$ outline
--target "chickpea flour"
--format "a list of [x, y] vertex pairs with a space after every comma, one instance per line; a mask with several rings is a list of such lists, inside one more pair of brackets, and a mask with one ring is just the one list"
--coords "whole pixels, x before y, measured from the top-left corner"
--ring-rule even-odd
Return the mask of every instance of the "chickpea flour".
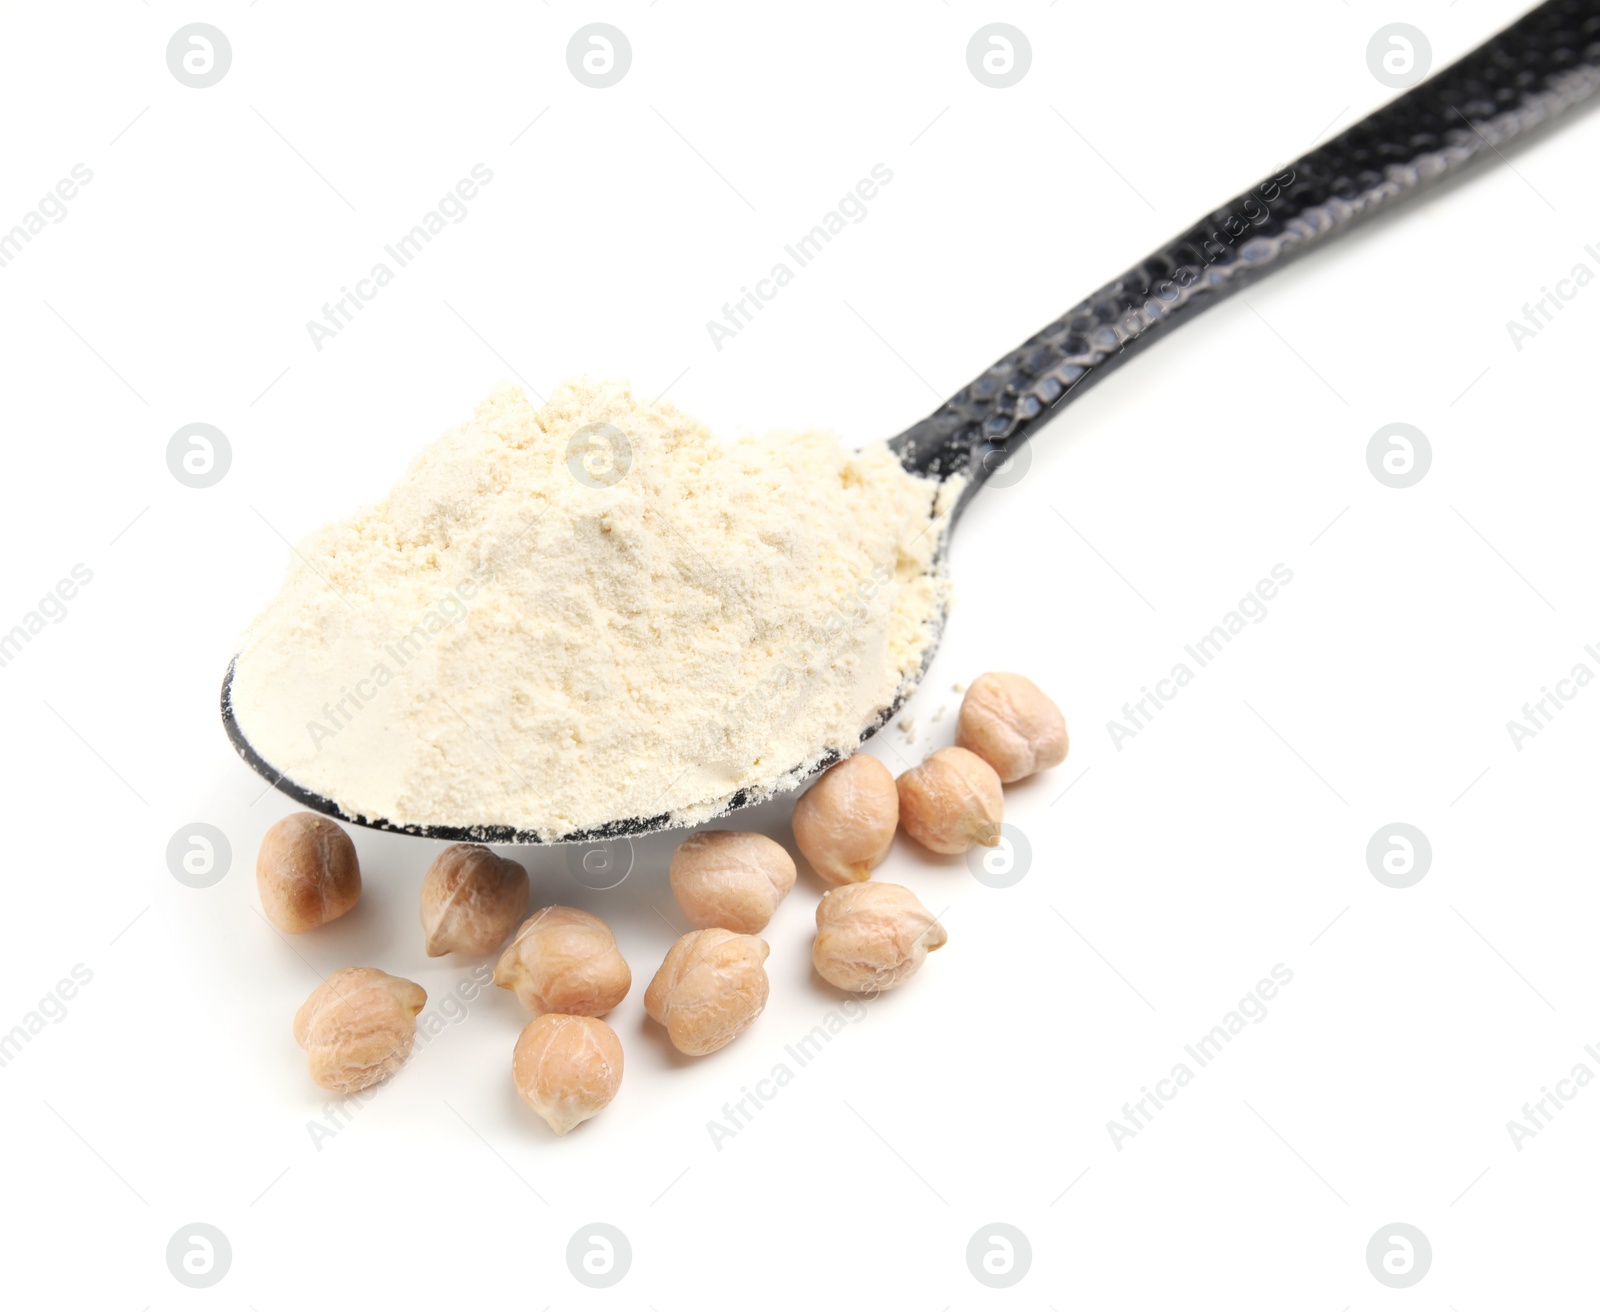
[[276, 770], [336, 803], [347, 816], [407, 825], [516, 826], [551, 841], [619, 819], [661, 816], [687, 825], [715, 816], [736, 791], [756, 799], [796, 783], [829, 753], [853, 751], [861, 733], [919, 673], [949, 595], [937, 558], [959, 486], [911, 476], [883, 443], [852, 452], [823, 432], [721, 440], [667, 402], [637, 402], [625, 385], [578, 380], [536, 409], [518, 387], [503, 386], [423, 453], [384, 499], [300, 542], [282, 589], [242, 637], [232, 683], [233, 715], [254, 748]]

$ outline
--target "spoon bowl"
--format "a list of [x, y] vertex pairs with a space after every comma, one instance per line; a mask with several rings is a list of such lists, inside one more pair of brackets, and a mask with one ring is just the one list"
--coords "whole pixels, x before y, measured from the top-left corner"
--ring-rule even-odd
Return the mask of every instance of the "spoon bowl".
[[[480, 825], [464, 826], [399, 824], [383, 818], [348, 813], [334, 801], [299, 784], [267, 762], [248, 740], [234, 712], [232, 692], [236, 661], [231, 659], [221, 689], [220, 711], [225, 732], [241, 759], [275, 788], [309, 810], [337, 819], [371, 828], [442, 841], [487, 844], [544, 844], [551, 842], [535, 831], [508, 825]], [[557, 842], [564, 844], [596, 844], [640, 836], [690, 824], [666, 812], [652, 816], [624, 818], [564, 835]], [[798, 769], [783, 778], [774, 788], [755, 794], [748, 790], [735, 790], [714, 803], [717, 817], [769, 800], [774, 794], [793, 789], [843, 759], [836, 750], [824, 755], [808, 769]], [[916, 690], [935, 656], [948, 613], [942, 607], [933, 622], [933, 631], [916, 674], [904, 681], [890, 705], [863, 728], [859, 741], [863, 744], [896, 716]], [[936, 568], [943, 569], [943, 551], [936, 557]]]

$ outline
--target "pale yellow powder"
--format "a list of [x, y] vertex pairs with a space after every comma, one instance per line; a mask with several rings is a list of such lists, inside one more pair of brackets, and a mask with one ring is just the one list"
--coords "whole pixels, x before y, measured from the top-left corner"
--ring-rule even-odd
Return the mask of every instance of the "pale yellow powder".
[[302, 541], [283, 589], [243, 636], [232, 685], [235, 718], [258, 754], [297, 783], [334, 801], [349, 815], [423, 826], [512, 826], [552, 841], [620, 819], [667, 815], [681, 825], [717, 815], [739, 791], [758, 798], [799, 781], [826, 753], [853, 751], [861, 732], [916, 679], [948, 597], [938, 560], [955, 488], [909, 476], [883, 444], [852, 453], [826, 433], [720, 441], [668, 403], [636, 402], [624, 385], [576, 381], [537, 409], [514, 387], [502, 386], [464, 423], [426, 450], [386, 499]]

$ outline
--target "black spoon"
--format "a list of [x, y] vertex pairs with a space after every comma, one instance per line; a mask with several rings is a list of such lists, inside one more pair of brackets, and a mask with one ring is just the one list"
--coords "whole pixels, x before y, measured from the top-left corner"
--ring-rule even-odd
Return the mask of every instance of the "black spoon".
[[[1600, 89], [1600, 0], [1548, 0], [1471, 53], [1199, 221], [1001, 359], [937, 410], [889, 443], [907, 470], [941, 480], [962, 474], [968, 480], [948, 516], [952, 522], [990, 475], [1063, 405], [1171, 329], [1372, 214], [1385, 210], [1533, 130]], [[284, 793], [309, 809], [376, 828], [450, 841], [539, 843], [539, 834], [512, 826], [398, 825], [379, 817], [347, 816], [338, 805], [283, 776], [254, 750], [235, 719], [231, 695], [234, 667], [231, 661], [222, 689], [221, 712], [227, 734], [243, 759]], [[671, 814], [621, 819], [562, 837], [563, 842], [603, 841], [673, 827]], [[931, 661], [936, 642], [927, 651], [922, 670], [860, 735], [863, 743], [900, 711]], [[770, 797], [738, 791], [721, 800], [719, 815]], [[792, 787], [838, 758], [832, 755], [808, 771], [794, 771], [781, 786]]]

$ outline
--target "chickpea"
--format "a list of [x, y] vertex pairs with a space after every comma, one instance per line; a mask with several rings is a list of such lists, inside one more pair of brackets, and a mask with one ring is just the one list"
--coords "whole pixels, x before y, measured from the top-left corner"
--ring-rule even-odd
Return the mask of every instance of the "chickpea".
[[726, 1045], [749, 1027], [765, 1007], [770, 986], [763, 965], [770, 950], [765, 940], [716, 927], [687, 933], [675, 942], [645, 993], [645, 1007], [651, 1018], [664, 1025], [675, 1048], [690, 1056], [705, 1055]]
[[931, 851], [949, 856], [962, 853], [975, 843], [993, 847], [999, 842], [1004, 805], [998, 773], [982, 758], [962, 747], [947, 747], [934, 752], [922, 764], [904, 773], [897, 781], [901, 825], [909, 835]]
[[426, 993], [419, 985], [374, 968], [354, 967], [338, 970], [314, 990], [295, 1016], [293, 1031], [296, 1041], [307, 1053], [311, 1077], [319, 1086], [343, 1094], [358, 1092], [388, 1078], [403, 1065], [410, 1052], [415, 1034], [415, 1018], [426, 1002]]
[[617, 946], [611, 929], [599, 918], [576, 908], [554, 906], [543, 909], [524, 922], [497, 962], [493, 978], [495, 984], [514, 992], [522, 1006], [533, 1015], [551, 1012], [566, 1015], [601, 1016], [618, 1006], [631, 987], [631, 973]]
[[300, 934], [340, 917], [356, 905], [362, 892], [359, 865], [353, 842], [340, 826], [324, 816], [300, 811], [280, 819], [266, 833], [259, 848], [256, 869], [259, 896], [267, 919], [285, 933]]
[[421, 920], [425, 933], [425, 950], [430, 958], [453, 952], [482, 955], [498, 950], [526, 912], [530, 885], [526, 870], [515, 861], [500, 857], [484, 846], [455, 843], [438, 854], [425, 875], [421, 892]]
[[1069, 744], [1066, 725], [1060, 709], [1042, 690], [1024, 676], [1010, 673], [985, 673], [973, 682], [964, 696], [958, 720], [957, 745], [972, 751], [990, 764], [1004, 783], [1014, 782], [1061, 763], [1067, 756]]
[[677, 849], [670, 864], [669, 877], [673, 893], [691, 924], [700, 929], [718, 927], [746, 935], [765, 929], [777, 907], [795, 885], [797, 874], [794, 862], [781, 845], [759, 834], [713, 830], [688, 837]]
[[863, 881], [890, 850], [899, 819], [900, 802], [893, 777], [887, 767], [870, 755], [857, 754], [829, 768], [795, 804], [792, 823], [796, 845], [824, 881], [836, 885]]
[[928, 952], [946, 944], [947, 932], [909, 889], [897, 885], [873, 882], [830, 889], [819, 902], [816, 913], [817, 933], [812, 952], [814, 968], [825, 980], [839, 988], [858, 993], [877, 993], [896, 987], [921, 968]]
[[526, 1024], [514, 1048], [512, 1071], [515, 1087], [525, 1103], [541, 1116], [555, 1133], [562, 1135], [605, 1108], [616, 1095], [623, 1073], [623, 1049], [613, 1029], [603, 1021], [590, 1017], [548, 1013]]

